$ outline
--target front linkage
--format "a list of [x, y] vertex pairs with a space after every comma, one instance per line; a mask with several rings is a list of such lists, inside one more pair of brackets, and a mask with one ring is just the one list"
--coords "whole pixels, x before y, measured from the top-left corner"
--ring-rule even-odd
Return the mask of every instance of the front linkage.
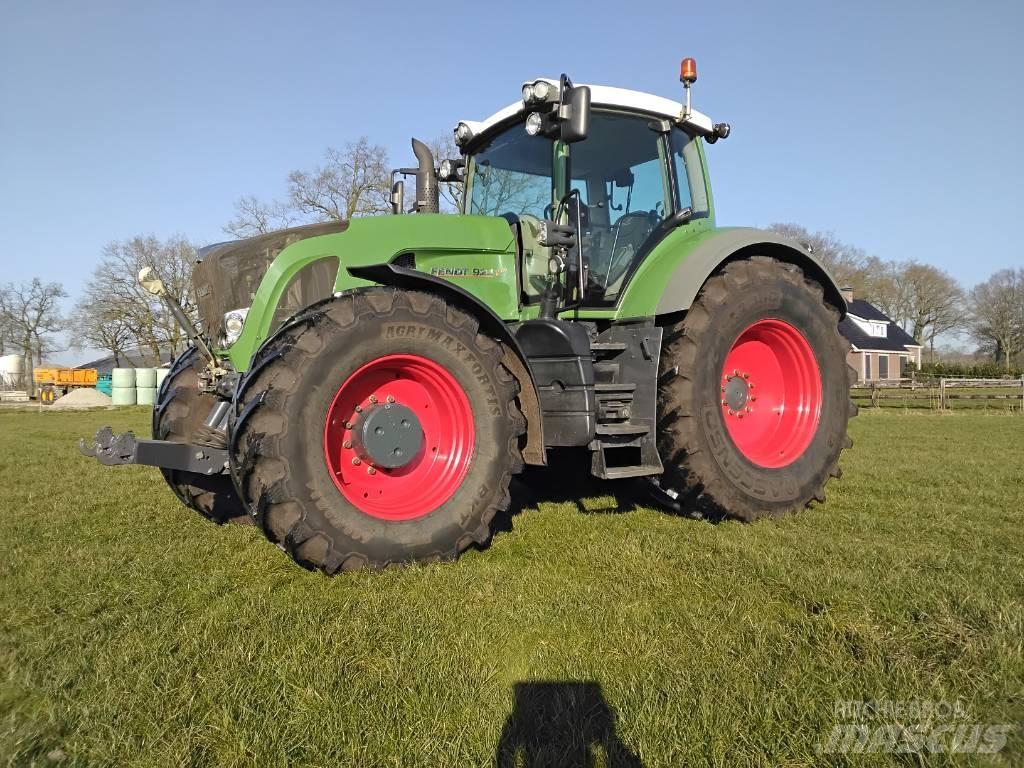
[[135, 464], [151, 466], [208, 476], [228, 472], [230, 467], [227, 450], [183, 443], [175, 443], [162, 440], [138, 439], [131, 430], [115, 435], [109, 426], [98, 430], [90, 445], [84, 438], [79, 441], [79, 449], [83, 455], [94, 458], [108, 466]]

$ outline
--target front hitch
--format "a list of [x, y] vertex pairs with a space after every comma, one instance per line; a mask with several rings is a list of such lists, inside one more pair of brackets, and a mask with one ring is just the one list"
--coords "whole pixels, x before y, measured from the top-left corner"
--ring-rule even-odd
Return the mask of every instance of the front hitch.
[[204, 475], [213, 475], [227, 472], [229, 468], [228, 453], [224, 449], [169, 441], [137, 439], [132, 431], [115, 435], [110, 427], [104, 427], [97, 431], [91, 445], [87, 445], [85, 438], [79, 440], [79, 449], [82, 454], [96, 459], [105, 465], [111, 466], [129, 464], [137, 464], [184, 471]]

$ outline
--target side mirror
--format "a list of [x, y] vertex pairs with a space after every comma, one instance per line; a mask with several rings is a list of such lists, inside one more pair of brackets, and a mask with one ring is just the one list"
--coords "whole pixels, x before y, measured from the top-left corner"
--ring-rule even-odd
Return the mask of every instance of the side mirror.
[[404, 180], [396, 180], [392, 186], [391, 195], [392, 214], [397, 215], [404, 213]]
[[560, 131], [560, 138], [567, 143], [579, 142], [588, 136], [591, 106], [591, 95], [590, 88], [586, 86], [572, 86], [564, 98], [563, 104], [559, 111], [561, 120]]

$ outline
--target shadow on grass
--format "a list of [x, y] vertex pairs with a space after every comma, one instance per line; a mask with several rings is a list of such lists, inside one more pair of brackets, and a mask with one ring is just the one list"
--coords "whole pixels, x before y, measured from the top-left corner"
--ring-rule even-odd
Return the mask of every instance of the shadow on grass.
[[512, 527], [512, 518], [521, 511], [537, 507], [542, 503], [574, 504], [580, 514], [624, 514], [640, 509], [655, 509], [669, 514], [716, 523], [724, 518], [722, 511], [703, 498], [697, 497], [681, 503], [666, 496], [646, 478], [619, 480], [601, 480], [590, 474], [590, 454], [573, 451], [548, 450], [549, 465], [545, 467], [529, 467], [519, 476], [513, 479], [511, 487], [511, 506], [507, 513], [496, 521], [498, 531], [509, 531]]
[[[499, 768], [518, 766], [533, 768], [556, 766], [560, 768], [590, 768], [601, 763], [609, 768], [644, 768], [641, 760], [620, 739], [616, 731], [615, 715], [596, 682], [568, 682], [539, 681], [515, 683], [513, 687], [514, 703], [512, 712], [506, 721], [496, 750], [495, 761]], [[603, 764], [596, 759], [602, 751], [604, 758]]]

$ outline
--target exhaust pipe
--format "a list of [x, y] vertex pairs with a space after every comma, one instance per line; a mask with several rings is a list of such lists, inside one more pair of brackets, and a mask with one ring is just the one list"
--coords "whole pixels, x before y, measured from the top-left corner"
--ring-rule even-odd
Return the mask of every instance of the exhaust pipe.
[[414, 138], [412, 142], [412, 148], [418, 162], [418, 168], [416, 174], [416, 211], [424, 213], [439, 213], [439, 188], [437, 182], [433, 156], [426, 144]]

